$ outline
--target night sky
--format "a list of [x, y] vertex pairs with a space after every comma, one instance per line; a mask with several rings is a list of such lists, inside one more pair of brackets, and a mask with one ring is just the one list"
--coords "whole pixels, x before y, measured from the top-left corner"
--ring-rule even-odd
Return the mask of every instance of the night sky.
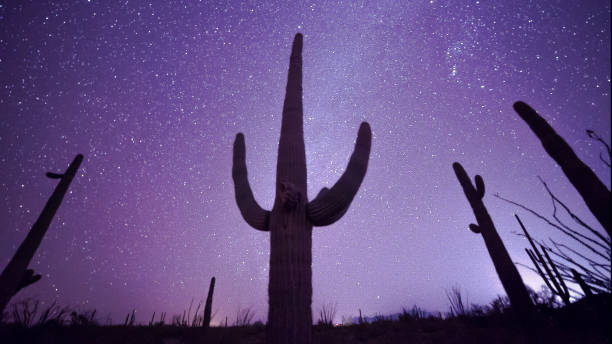
[[[44, 177], [47, 171], [63, 172], [78, 152], [86, 157], [30, 266], [44, 278], [18, 295], [14, 300], [29, 298], [85, 309], [97, 309], [98, 318], [120, 322], [134, 308], [137, 322], [148, 322], [153, 311], [177, 314], [206, 297], [210, 277], [216, 276], [213, 323], [234, 319], [237, 309], [252, 307], [257, 319], [266, 319], [270, 235], [248, 227], [235, 204], [231, 168], [233, 138], [239, 131], [245, 134], [250, 182], [257, 201], [266, 209], [272, 208], [281, 113], [292, 38], [298, 32], [304, 33], [304, 125], [308, 172], [308, 195], [312, 199], [322, 186], [331, 186], [345, 170], [361, 120], [370, 122], [374, 134], [367, 175], [347, 214], [333, 226], [313, 229], [313, 312], [325, 303], [338, 303], [337, 322], [345, 315], [394, 313], [415, 304], [432, 311], [447, 311], [446, 290], [458, 285], [470, 302], [485, 304], [503, 291], [482, 239], [467, 229], [475, 218], [450, 165], [459, 160], [471, 176], [482, 174], [488, 191], [484, 200], [513, 260], [527, 264], [526, 241], [512, 233], [520, 230], [512, 214], [518, 209], [492, 196], [496, 193], [521, 202], [549, 216], [552, 203], [536, 176], [541, 176], [561, 199], [593, 226], [601, 228], [567, 179], [511, 105], [521, 99], [536, 109], [610, 187], [610, 170], [598, 159], [603, 147], [585, 135], [588, 128], [610, 141], [610, 1], [322, 1], [287, 4], [283, 1], [77, 1], [0, 1], [0, 269], [5, 266], [39, 214], [58, 181]], [[551, 234], [542, 222], [519, 211], [533, 235], [542, 239]], [[537, 290], [543, 282], [535, 274], [520, 268], [524, 281]]]

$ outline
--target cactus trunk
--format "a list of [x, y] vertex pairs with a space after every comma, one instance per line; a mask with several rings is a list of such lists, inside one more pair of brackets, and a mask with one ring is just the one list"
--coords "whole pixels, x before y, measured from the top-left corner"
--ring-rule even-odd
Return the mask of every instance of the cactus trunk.
[[540, 140], [545, 150], [555, 161], [562, 169], [564, 173], [582, 197], [590, 210], [607, 232], [609, 236], [612, 236], [612, 225], [610, 219], [610, 191], [605, 185], [589, 167], [579, 159], [567, 142], [560, 136], [555, 131], [538, 113], [525, 103], [519, 101], [514, 104], [514, 109], [527, 124]]
[[497, 273], [514, 309], [520, 314], [524, 315], [528, 315], [533, 308], [530, 297], [519, 273], [511, 259], [503, 243], [496, 230], [493, 222], [482, 200], [485, 192], [484, 182], [481, 176], [477, 175], [475, 179], [476, 188], [471, 182], [467, 173], [459, 163], [455, 162], [453, 166], [454, 171], [474, 212], [478, 225], [470, 224], [469, 228], [475, 233], [482, 234], [486, 247], [493, 262]]
[[206, 301], [203, 317], [203, 322], [202, 326], [206, 328], [210, 326], [212, 307], [212, 303], [215, 284], [216, 279], [212, 276], [210, 283], [209, 289]]
[[4, 309], [14, 294], [24, 287], [40, 279], [40, 275], [33, 276], [33, 271], [27, 269], [29, 264], [40, 244], [74, 177], [82, 161], [83, 156], [78, 154], [63, 175], [51, 173], [46, 173], [49, 178], [60, 180], [53, 193], [47, 202], [41, 214], [33, 226], [13, 257], [0, 276], [0, 318]]
[[310, 343], [312, 319], [311, 310], [312, 284], [311, 258], [312, 226], [306, 215], [306, 163], [303, 133], [302, 104], [302, 37], [296, 37], [293, 44], [283, 112], [278, 152], [276, 187], [276, 198], [270, 220], [271, 243], [270, 264], [268, 327], [270, 343], [282, 342], [303, 343]]
[[269, 288], [268, 338], [270, 343], [311, 343], [312, 313], [311, 309], [312, 287], [311, 253], [312, 239], [312, 226], [307, 219], [304, 204], [302, 204], [291, 211], [282, 211], [278, 216], [274, 216], [274, 210], [271, 220], [271, 242]]
[[275, 200], [272, 211], [263, 210], [255, 200], [248, 182], [245, 155], [244, 136], [240, 133], [236, 136], [232, 172], [235, 188], [236, 202], [245, 221], [255, 229], [271, 232], [269, 295], [269, 306], [267, 330], [267, 343], [308, 344], [312, 342], [312, 313], [311, 309], [312, 287], [312, 226], [325, 226], [333, 223], [342, 217], [346, 212], [366, 173], [371, 143], [371, 132], [368, 123], [361, 123], [355, 148], [345, 172], [331, 189], [323, 188], [312, 202], [308, 202], [306, 178], [306, 163], [303, 130], [302, 82], [302, 50], [303, 38], [301, 34], [297, 34], [293, 43], [282, 120], [278, 152]]

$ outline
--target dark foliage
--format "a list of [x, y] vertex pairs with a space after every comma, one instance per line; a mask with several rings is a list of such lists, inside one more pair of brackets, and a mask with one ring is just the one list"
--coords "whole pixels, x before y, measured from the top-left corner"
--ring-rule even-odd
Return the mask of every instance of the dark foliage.
[[[610, 294], [601, 294], [586, 298], [564, 307], [550, 307], [546, 302], [536, 305], [536, 315], [530, 325], [518, 320], [510, 310], [507, 298], [498, 298], [486, 306], [472, 306], [460, 317], [425, 316], [426, 312], [415, 306], [409, 311], [404, 309], [397, 321], [388, 316], [378, 315], [373, 322], [337, 327], [322, 325], [314, 326], [313, 343], [462, 343], [527, 343], [531, 342], [552, 343], [605, 343], [610, 341], [611, 299]], [[132, 343], [136, 344], [191, 343], [229, 344], [234, 343], [265, 343], [265, 325], [259, 322], [249, 326], [217, 327], [212, 328], [172, 326], [99, 326], [90, 311], [82, 314], [76, 312], [74, 317], [70, 312], [63, 316], [64, 321], [58, 322], [49, 320], [43, 323], [34, 322], [27, 326], [22, 323], [12, 323], [0, 325], [0, 336], [3, 344], [24, 343], [66, 344], [79, 343]], [[534, 294], [540, 300], [547, 300], [547, 295]]]

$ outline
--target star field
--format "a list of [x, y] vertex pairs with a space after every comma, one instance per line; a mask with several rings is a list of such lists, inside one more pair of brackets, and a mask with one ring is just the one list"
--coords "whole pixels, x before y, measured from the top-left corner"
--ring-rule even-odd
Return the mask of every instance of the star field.
[[[321, 1], [300, 3], [241, 1], [136, 1], [114, 2], [80, 1], [0, 1], [0, 240], [0, 264], [5, 267], [57, 184], [43, 173], [63, 171], [78, 152], [86, 157], [30, 266], [44, 277], [15, 298], [33, 298], [97, 311], [117, 322], [135, 308], [137, 321], [149, 320], [153, 311], [177, 314], [207, 295], [209, 278], [216, 276], [213, 323], [234, 318], [238, 308], [252, 307], [258, 320], [267, 314], [269, 235], [252, 229], [243, 221], [235, 203], [231, 169], [232, 142], [237, 132], [245, 133], [249, 176], [256, 200], [266, 209], [272, 208], [280, 120], [291, 42], [295, 33], [304, 33], [304, 126], [310, 199], [324, 186], [332, 186], [346, 168], [361, 120], [370, 122], [374, 135], [367, 175], [347, 214], [336, 225], [313, 229], [313, 311], [325, 303], [338, 302], [338, 321], [342, 315], [393, 313], [416, 304], [428, 310], [447, 310], [446, 290], [458, 284], [472, 303], [486, 303], [503, 291], [481, 237], [466, 229], [475, 218], [450, 165], [459, 160], [471, 176], [482, 174], [487, 188], [485, 203], [513, 259], [526, 264], [525, 241], [512, 233], [520, 229], [512, 216], [518, 209], [492, 196], [498, 193], [549, 215], [551, 202], [536, 176], [543, 176], [556, 194], [595, 227], [599, 226], [561, 171], [512, 108], [513, 101], [524, 100], [539, 112], [610, 187], [610, 171], [598, 158], [603, 148], [584, 133], [590, 128], [610, 142], [610, 3], [602, 1], [569, 2], [503, 1]], [[536, 236], [547, 237], [547, 228], [534, 218], [525, 217], [526, 224]], [[537, 290], [542, 282], [538, 276], [521, 268], [524, 281]]]

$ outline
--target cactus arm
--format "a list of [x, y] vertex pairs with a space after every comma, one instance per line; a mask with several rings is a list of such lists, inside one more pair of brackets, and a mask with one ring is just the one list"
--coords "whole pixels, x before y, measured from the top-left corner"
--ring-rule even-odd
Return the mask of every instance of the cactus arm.
[[481, 230], [479, 226], [475, 224], [473, 224], [473, 223], [469, 225], [469, 229], [474, 233], [476, 234], [480, 234], [481, 232]]
[[315, 198], [307, 206], [307, 214], [311, 222], [316, 226], [324, 226], [332, 224], [341, 218], [347, 210], [358, 190], [366, 174], [371, 146], [371, 130], [368, 122], [363, 122], [360, 127], [354, 150], [348, 164], [345, 172], [331, 189], [323, 188]]
[[47, 172], [46, 175], [48, 178], [53, 179], [61, 179], [63, 175], [61, 174], [59, 174], [51, 172]]
[[236, 135], [233, 151], [233, 161], [232, 176], [234, 181], [236, 202], [244, 219], [249, 225], [258, 230], [265, 231], [269, 231], [269, 224], [270, 212], [263, 209], [259, 206], [255, 200], [250, 186], [248, 181], [245, 152], [244, 134], [240, 133]]
[[572, 149], [562, 137], [558, 135], [552, 127], [533, 109], [525, 103], [519, 101], [514, 104], [514, 109], [527, 124], [540, 140], [545, 150], [555, 161], [560, 166], [567, 177], [582, 197], [590, 210], [606, 230], [609, 235], [612, 235], [612, 231], [609, 208], [610, 206], [610, 192], [607, 188], [590, 168], [580, 160]]
[[470, 202], [470, 204], [475, 201], [481, 200], [484, 196], [484, 183], [482, 178], [479, 174], [475, 177], [476, 187], [475, 189], [467, 173], [460, 163], [456, 162], [452, 165], [459, 182], [463, 189], [466, 196]]
[[35, 275], [33, 270], [31, 269], [27, 269], [19, 285], [18, 284], [17, 292], [26, 287], [40, 280], [42, 276], [39, 274]]

